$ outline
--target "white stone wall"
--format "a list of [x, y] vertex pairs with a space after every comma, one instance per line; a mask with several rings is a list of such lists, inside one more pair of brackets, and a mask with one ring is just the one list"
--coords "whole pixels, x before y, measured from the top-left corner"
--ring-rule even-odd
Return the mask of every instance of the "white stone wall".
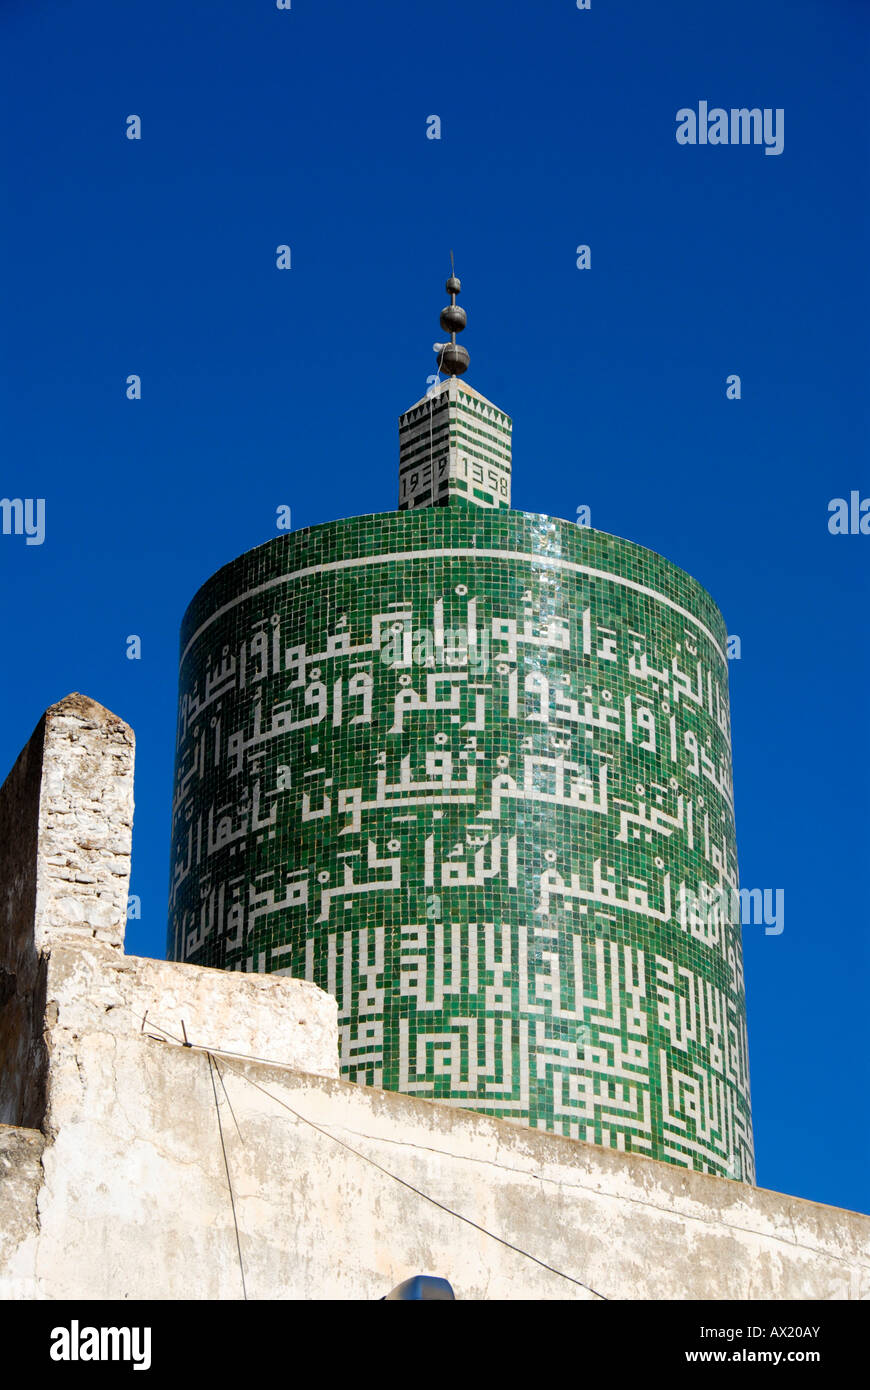
[[338, 1076], [337, 1001], [310, 982], [274, 976], [242, 975], [217, 970], [117, 954], [103, 949], [62, 945], [53, 947], [47, 973], [46, 1013], [50, 1028], [51, 1075], [47, 1123], [50, 1130], [63, 1121], [56, 1113], [56, 1075], [66, 1056], [76, 1057], [83, 1037], [102, 1035], [118, 1040], [140, 1035], [182, 1043], [185, 1037], [199, 1047], [255, 1058], [323, 1076]]
[[[52, 1122], [36, 1216], [0, 1276], [0, 1295], [51, 1298], [242, 1298], [242, 1280], [221, 1138], [222, 1130], [235, 1202], [247, 1296], [256, 1299], [377, 1299], [414, 1272], [443, 1275], [463, 1299], [568, 1299], [594, 1297], [566, 1274], [611, 1299], [844, 1299], [870, 1296], [870, 1220], [861, 1216], [535, 1131], [470, 1112], [276, 1066], [219, 1057], [220, 1080], [205, 1052], [120, 1029], [113, 1009], [103, 1027], [66, 1039], [53, 1050]], [[554, 1273], [458, 1219], [461, 1214], [560, 1272]]]
[[37, 949], [46, 949], [61, 939], [101, 941], [120, 950], [123, 946], [130, 873], [133, 812], [133, 770], [135, 741], [130, 727], [90, 698], [75, 693], [46, 712], [40, 804], [35, 937]]
[[43, 1178], [41, 1159], [44, 1146], [43, 1136], [37, 1131], [0, 1125], [0, 1297], [9, 1299], [33, 1297], [35, 1292], [34, 1273], [39, 1230], [37, 1200]]
[[0, 1126], [0, 1298], [96, 1299], [242, 1298], [269, 1299], [377, 1299], [415, 1272], [444, 1275], [463, 1299], [833, 1299], [870, 1297], [870, 1219], [418, 1099], [338, 1080], [337, 1002], [312, 984], [282, 977], [241, 975], [125, 956], [122, 947], [132, 811], [132, 734], [115, 716], [77, 695], [48, 712], [0, 793], [0, 1030], [0, 1098], [17, 1123]]

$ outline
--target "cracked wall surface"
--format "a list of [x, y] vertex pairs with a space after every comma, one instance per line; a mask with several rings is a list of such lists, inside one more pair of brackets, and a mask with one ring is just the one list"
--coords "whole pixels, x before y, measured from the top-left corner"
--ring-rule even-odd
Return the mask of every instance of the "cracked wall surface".
[[43, 1178], [41, 1162], [45, 1138], [37, 1131], [0, 1125], [0, 1290], [4, 1298], [31, 1297], [35, 1290], [36, 1251], [40, 1229], [37, 1202]]
[[[377, 1299], [414, 1272], [443, 1275], [464, 1299], [584, 1299], [596, 1292], [610, 1299], [844, 1299], [870, 1296], [870, 1221], [866, 1218], [633, 1155], [625, 1155], [446, 1106], [281, 1067], [217, 1055], [139, 1033], [92, 1029], [72, 1042], [52, 1093], [56, 1130], [43, 1158], [45, 1177], [39, 1197], [41, 1228], [33, 1274], [34, 1297], [242, 1298], [264, 1299]], [[238, 1225], [241, 1267], [228, 1185], [232, 1183]]]
[[134, 737], [125, 723], [88, 697], [75, 693], [47, 710], [0, 790], [0, 1122], [35, 1127], [41, 1123], [45, 1100], [47, 1058], [43, 1034], [46, 954], [59, 941], [100, 942], [120, 952], [123, 946], [132, 838]]
[[412, 1273], [443, 1274], [462, 1298], [840, 1299], [870, 1297], [870, 1218], [537, 1131], [478, 1113], [339, 1080], [337, 1001], [311, 983], [284, 977], [247, 975], [126, 956], [122, 947], [132, 805], [132, 734], [120, 720], [77, 695], [49, 710], [0, 792], [0, 1086], [8, 1122], [0, 1125], [0, 1298], [376, 1299]]

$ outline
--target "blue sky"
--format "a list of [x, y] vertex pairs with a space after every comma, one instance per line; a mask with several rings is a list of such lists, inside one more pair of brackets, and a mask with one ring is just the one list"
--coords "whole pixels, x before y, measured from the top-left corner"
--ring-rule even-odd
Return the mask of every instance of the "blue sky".
[[[5, 775], [46, 705], [78, 689], [131, 722], [138, 737], [133, 889], [143, 916], [128, 926], [128, 950], [164, 955], [178, 626], [193, 591], [224, 562], [275, 534], [276, 507], [290, 505], [295, 527], [396, 506], [397, 414], [425, 392], [452, 246], [469, 317], [470, 382], [514, 416], [514, 507], [571, 518], [586, 503], [595, 526], [650, 546], [691, 572], [712, 592], [743, 650], [730, 669], [741, 881], [786, 892], [783, 935], [745, 928], [751, 1079], [760, 1185], [867, 1211], [868, 777], [868, 536], [828, 533], [828, 501], [870, 491], [868, 460], [868, 72], [870, 8], [863, 0], [735, 0], [727, 6], [599, 0], [580, 12], [574, 0], [470, 1], [453, 9], [401, 0], [295, 0], [289, 12], [266, 0], [214, 0], [210, 3], [2, 0], [0, 12], [2, 154], [2, 496], [46, 499], [45, 543], [0, 535], [1, 769]], [[783, 109], [785, 147], [677, 145], [676, 112], [697, 105]], [[292, 271], [276, 270], [275, 247], [292, 246]], [[741, 375], [742, 400], [725, 400], [728, 374]], [[142, 660], [126, 660], [127, 635], [142, 637]], [[127, 115], [142, 117], [142, 140], [125, 138]], [[126, 400], [129, 374], [142, 376], [142, 400]], [[577, 245], [591, 246], [591, 270], [576, 269]], [[430, 114], [442, 118], [441, 140], [425, 138]]]

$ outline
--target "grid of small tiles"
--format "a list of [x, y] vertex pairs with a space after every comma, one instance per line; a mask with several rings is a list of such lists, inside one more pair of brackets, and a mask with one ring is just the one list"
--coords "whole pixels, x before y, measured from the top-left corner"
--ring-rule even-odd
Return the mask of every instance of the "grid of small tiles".
[[399, 417], [400, 464], [398, 509], [448, 504], [456, 496], [484, 507], [510, 507], [512, 419], [476, 390], [463, 387], [454, 376], [433, 387], [429, 395]]
[[604, 533], [535, 514], [481, 510], [455, 498], [450, 505], [335, 522], [277, 538], [225, 566], [196, 594], [183, 623], [170, 897], [169, 957], [233, 970], [275, 972], [312, 979], [339, 999], [342, 1075], [356, 1081], [478, 1110], [544, 1130], [751, 1182], [754, 1178], [740, 925], [698, 906], [737, 884], [724, 623], [717, 608], [696, 581], [652, 552]]

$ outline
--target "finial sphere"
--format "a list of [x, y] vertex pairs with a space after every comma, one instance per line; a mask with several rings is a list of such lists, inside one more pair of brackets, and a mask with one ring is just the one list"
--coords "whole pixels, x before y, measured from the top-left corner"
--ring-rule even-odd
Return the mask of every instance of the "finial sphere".
[[445, 288], [448, 294], [458, 294], [461, 289], [461, 282], [459, 278], [453, 275], [452, 275], [447, 279]]
[[439, 354], [438, 363], [438, 369], [449, 376], [459, 376], [465, 373], [468, 367], [470, 359], [467, 350], [462, 346], [451, 342], [443, 346]]
[[456, 304], [445, 307], [440, 313], [440, 326], [447, 332], [460, 332], [465, 328], [467, 321], [467, 315], [463, 308]]

